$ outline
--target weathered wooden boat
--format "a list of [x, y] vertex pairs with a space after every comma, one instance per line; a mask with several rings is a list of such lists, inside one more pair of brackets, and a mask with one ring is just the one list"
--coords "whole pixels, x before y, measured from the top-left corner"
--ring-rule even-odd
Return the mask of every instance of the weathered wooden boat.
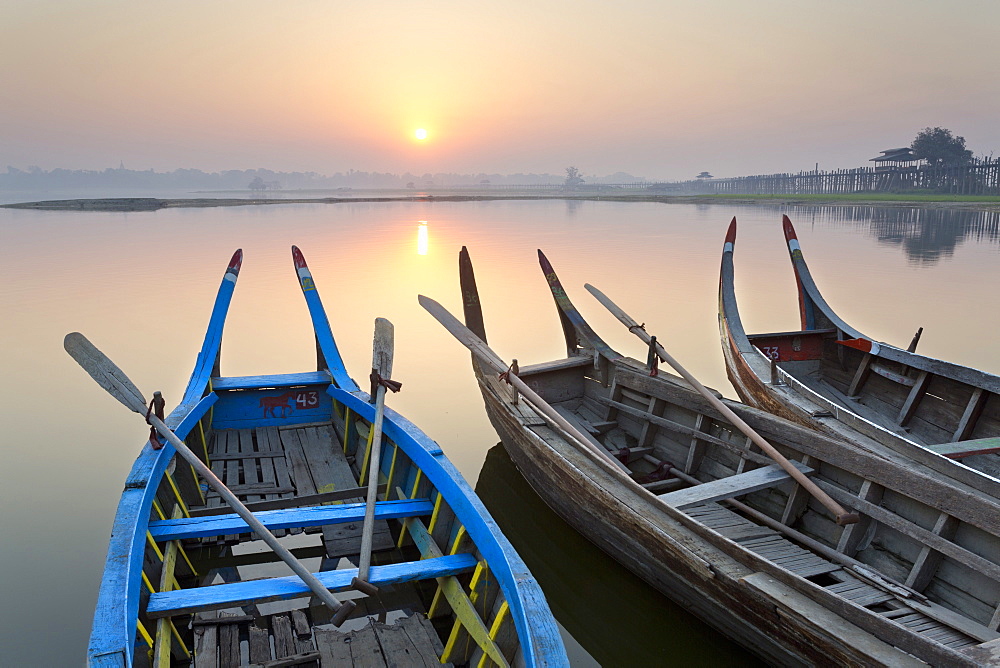
[[733, 259], [736, 236], [736, 218], [732, 221], [726, 237], [721, 264], [719, 322], [728, 375], [742, 401], [819, 430], [857, 442], [865, 448], [874, 440], [938, 473], [953, 476], [996, 497], [1000, 494], [1000, 376], [920, 355], [914, 352], [920, 331], [907, 350], [876, 342], [844, 322], [825, 301], [811, 276], [790, 219], [783, 217], [783, 228], [797, 284], [802, 330], [793, 332], [746, 334], [735, 297]]
[[[890, 453], [865, 450], [738, 402], [705, 398], [679, 379], [616, 353], [593, 330], [573, 306], [548, 262], [539, 256], [558, 309], [567, 345], [567, 357], [496, 374], [502, 362], [484, 345], [483, 313], [466, 249], [460, 259], [466, 329], [432, 300], [421, 298], [423, 305], [474, 351], [474, 365], [489, 416], [509, 454], [539, 496], [573, 527], [650, 584], [767, 660], [779, 665], [1000, 665], [1000, 502], [956, 480], [916, 471]], [[765, 438], [822, 492], [858, 514], [838, 523], [828, 510], [714, 406], [718, 403]], [[641, 327], [630, 320], [632, 330], [646, 336]]]
[[[295, 270], [307, 303], [317, 343], [318, 371], [246, 377], [220, 375], [220, 346], [225, 319], [242, 262], [242, 251], [235, 252], [219, 290], [203, 345], [181, 403], [164, 421], [180, 439], [176, 452], [169, 442], [157, 450], [148, 442], [132, 467], [119, 503], [89, 643], [88, 664], [94, 666], [386, 666], [463, 665], [568, 666], [561, 637], [540, 588], [466, 482], [437, 445], [405, 418], [383, 405], [384, 389], [393, 382], [373, 368], [371, 393], [361, 390], [345, 369], [309, 269], [299, 249], [292, 247]], [[124, 374], [79, 334], [67, 336], [67, 350], [120, 400]], [[306, 559], [309, 576], [332, 603], [320, 606], [305, 577], [292, 576], [267, 545], [291, 553], [289, 566]], [[248, 509], [249, 521], [222, 503], [213, 476]], [[113, 369], [100, 379], [87, 363]]]

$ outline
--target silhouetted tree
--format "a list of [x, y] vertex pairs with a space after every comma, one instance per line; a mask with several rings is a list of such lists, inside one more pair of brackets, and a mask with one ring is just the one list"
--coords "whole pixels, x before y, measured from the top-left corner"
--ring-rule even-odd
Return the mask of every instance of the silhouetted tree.
[[584, 179], [580, 175], [579, 171], [574, 165], [566, 168], [565, 186], [575, 186], [584, 183]]
[[957, 165], [966, 164], [972, 159], [972, 151], [965, 148], [966, 144], [963, 136], [953, 136], [950, 130], [939, 127], [927, 127], [918, 134], [911, 144], [911, 150], [916, 158], [926, 160], [930, 166], [947, 165]]
[[248, 187], [252, 191], [257, 192], [261, 192], [265, 190], [267, 186], [263, 180], [260, 176], [256, 176], [251, 182]]

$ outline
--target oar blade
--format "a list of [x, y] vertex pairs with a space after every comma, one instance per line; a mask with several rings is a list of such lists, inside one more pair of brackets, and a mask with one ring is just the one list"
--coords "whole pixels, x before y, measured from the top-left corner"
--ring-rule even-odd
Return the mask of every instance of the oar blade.
[[146, 414], [147, 403], [142, 394], [120, 368], [90, 342], [85, 336], [78, 332], [73, 332], [64, 337], [64, 347], [67, 352], [100, 386], [125, 406], [137, 413]]
[[373, 353], [372, 368], [384, 379], [391, 378], [394, 350], [394, 327], [389, 320], [379, 317], [375, 321], [373, 344]]
[[603, 305], [624, 324], [630, 328], [638, 326], [638, 323], [619, 307], [608, 297], [601, 291], [594, 286], [588, 283], [584, 287]]
[[423, 295], [418, 295], [418, 300], [421, 306], [426, 310], [457, 339], [468, 347], [479, 357], [500, 371], [505, 370], [508, 365], [501, 360], [498, 355], [467, 327], [458, 320], [438, 302]]

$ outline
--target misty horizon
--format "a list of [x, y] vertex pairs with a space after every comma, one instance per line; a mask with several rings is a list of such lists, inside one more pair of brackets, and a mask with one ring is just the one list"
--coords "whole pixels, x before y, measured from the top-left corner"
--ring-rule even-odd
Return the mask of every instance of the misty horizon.
[[942, 126], [965, 138], [976, 156], [1000, 151], [1000, 80], [996, 72], [995, 29], [1000, 23], [1000, 3], [977, 0], [938, 4], [888, 0], [878, 3], [672, 3], [636, 2], [619, 6], [512, 2], [493, 7], [433, 1], [416, 5], [306, 3], [291, 10], [255, 0], [238, 4], [178, 2], [147, 6], [115, 0], [97, 4], [66, 0], [56, 3], [5, 3], [0, 7], [2, 86], [0, 165], [85, 169], [120, 163], [164, 172], [190, 166], [210, 173], [263, 163], [275, 171], [329, 174], [354, 169], [369, 173], [556, 174], [572, 164], [588, 175], [624, 172], [655, 180], [686, 180], [703, 171], [729, 176], [857, 168], [884, 149], [907, 146], [922, 128]]

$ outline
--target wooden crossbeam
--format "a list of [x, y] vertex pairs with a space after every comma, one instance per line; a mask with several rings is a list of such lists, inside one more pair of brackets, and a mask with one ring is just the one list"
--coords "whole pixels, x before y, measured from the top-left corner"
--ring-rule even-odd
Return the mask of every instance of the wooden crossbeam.
[[330, 374], [325, 371], [234, 377], [216, 377], [212, 379], [213, 390], [259, 389], [263, 387], [276, 388], [323, 384], [329, 384], [331, 380]]
[[[146, 609], [148, 618], [156, 618], [270, 602], [311, 596], [313, 592], [296, 576], [285, 577], [218, 585], [151, 594]], [[471, 554], [456, 554], [410, 562], [371, 567], [370, 582], [379, 587], [398, 583], [458, 575], [473, 570], [479, 561]], [[323, 586], [333, 591], [344, 591], [351, 588], [351, 579], [357, 576], [358, 568], [313, 573]]]
[[[270, 530], [329, 525], [362, 521], [365, 513], [365, 503], [347, 504], [263, 511], [254, 516]], [[173, 540], [246, 533], [250, 530], [247, 523], [236, 514], [151, 521], [148, 530], [155, 540], [161, 542]], [[433, 511], [433, 505], [428, 498], [377, 502], [375, 519], [389, 519], [430, 515]]]
[[921, 371], [912, 386], [897, 418], [897, 424], [900, 426], [906, 426], [914, 414], [919, 403], [925, 394], [930, 381], [933, 375], [926, 371]]
[[[770, 465], [749, 472], [723, 478], [684, 489], [657, 496], [668, 505], [681, 509], [691, 506], [709, 502], [732, 498], [773, 486], [791, 479], [790, 475], [778, 465]], [[804, 474], [811, 474], [814, 470], [798, 462], [791, 462]]]
[[980, 439], [929, 445], [924, 447], [934, 452], [945, 456], [952, 459], [961, 459], [968, 456], [1000, 452], [1000, 436]]

